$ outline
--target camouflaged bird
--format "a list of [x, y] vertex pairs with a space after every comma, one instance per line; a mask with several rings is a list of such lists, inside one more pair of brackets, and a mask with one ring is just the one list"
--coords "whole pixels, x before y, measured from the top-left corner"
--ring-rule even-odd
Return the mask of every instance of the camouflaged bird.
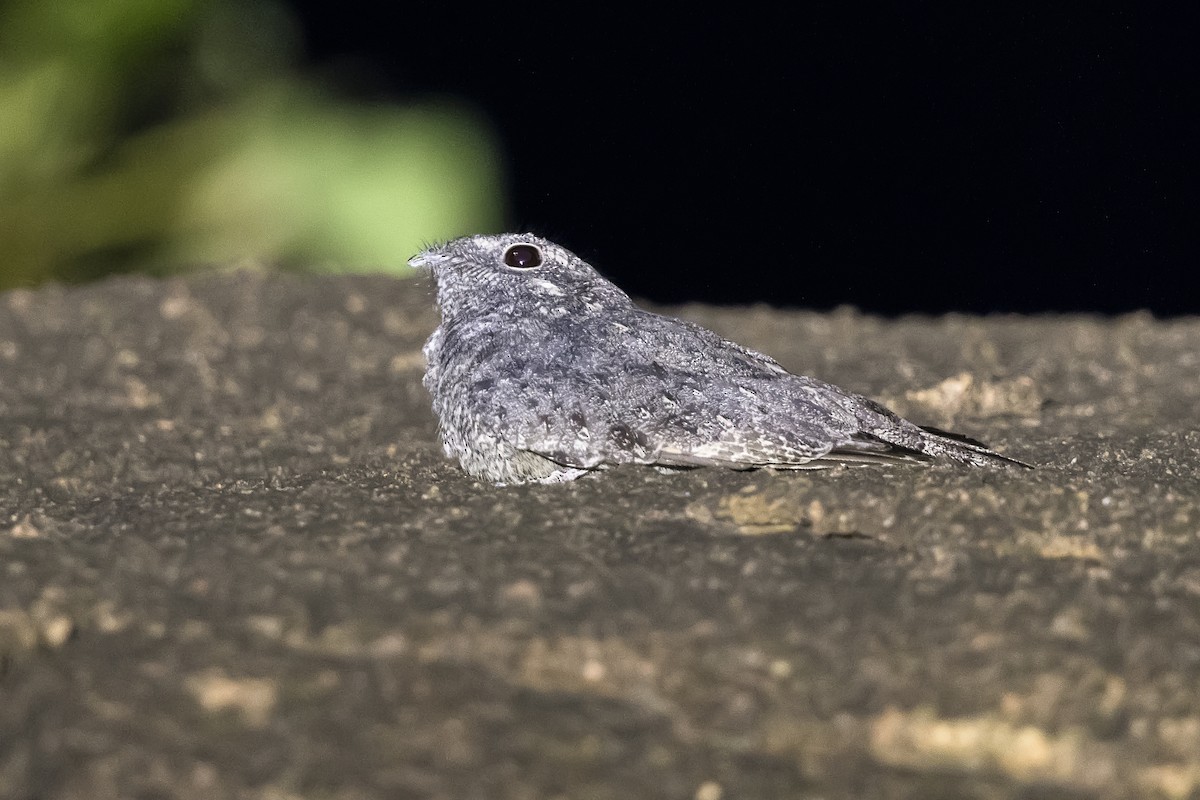
[[771, 358], [727, 340], [699, 325], [639, 309], [630, 298], [583, 260], [561, 246], [529, 234], [474, 235], [427, 249], [408, 263], [433, 272], [442, 322], [424, 346], [427, 367], [424, 384], [431, 394], [445, 451], [473, 477], [501, 484], [566, 481], [613, 465], [636, 464], [670, 468], [697, 467], [811, 469], [844, 463], [949, 460], [972, 466], [1024, 465], [963, 437], [917, 426], [867, 398], [814, 379], [790, 373]]

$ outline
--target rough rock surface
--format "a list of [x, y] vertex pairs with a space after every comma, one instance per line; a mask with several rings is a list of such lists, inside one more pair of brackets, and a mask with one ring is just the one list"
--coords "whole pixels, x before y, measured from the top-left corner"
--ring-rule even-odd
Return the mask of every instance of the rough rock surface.
[[435, 322], [428, 288], [381, 278], [308, 279], [245, 273], [178, 281], [136, 279], [0, 294], [0, 798], [730, 798], [753, 797], [871, 798], [1198, 797], [1200, 781], [1200, 321], [1077, 317], [911, 318], [690, 308], [681, 313], [777, 357], [785, 366], [879, 398], [910, 418], [970, 434], [1041, 468], [1031, 473], [940, 467], [861, 468], [812, 474], [621, 469], [564, 485], [497, 488], [471, 481], [437, 449], [419, 348]]

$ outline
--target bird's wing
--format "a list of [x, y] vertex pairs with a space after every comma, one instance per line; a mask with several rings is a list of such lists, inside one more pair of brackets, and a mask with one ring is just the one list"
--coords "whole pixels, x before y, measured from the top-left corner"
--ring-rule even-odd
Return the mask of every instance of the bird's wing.
[[664, 316], [636, 308], [632, 314], [631, 331], [622, 344], [621, 351], [645, 362], [653, 362], [685, 372], [736, 378], [768, 377], [789, 374], [777, 361], [766, 355], [724, 338], [715, 332], [695, 323]]
[[664, 449], [652, 463], [670, 466], [707, 466], [740, 469], [766, 468], [796, 470], [821, 469], [845, 464], [930, 462], [933, 458], [925, 453], [878, 439], [870, 434], [859, 432], [837, 442], [805, 443], [798, 447], [791, 443], [782, 443], [777, 439], [754, 436], [740, 436], [731, 441], [721, 441], [690, 447], [673, 447]]
[[679, 418], [665, 422], [645, 420], [643, 425], [636, 427], [626, 423], [604, 424], [579, 423], [582, 415], [576, 414], [570, 430], [528, 431], [518, 438], [517, 447], [561, 465], [581, 469], [594, 469], [607, 464], [637, 464], [679, 467], [717, 467], [737, 469], [773, 468], [780, 469], [820, 469], [842, 464], [914, 462], [931, 461], [932, 457], [920, 451], [885, 441], [865, 432], [856, 432], [845, 435], [815, 425], [805, 429], [795, 425], [783, 432], [770, 432], [731, 426], [718, 428], [709, 434], [701, 433], [691, 421]]
[[824, 396], [823, 384], [807, 384], [786, 373], [737, 378], [704, 376], [656, 361], [648, 364], [635, 361], [598, 377], [593, 373], [559, 376], [527, 394], [536, 409], [508, 409], [507, 425], [515, 447], [566, 466], [588, 470], [606, 464], [636, 463], [670, 466], [715, 466], [746, 469], [760, 467], [793, 468], [828, 466], [829, 462], [875, 461], [920, 458], [916, 453], [863, 432], [856, 419]]
[[621, 463], [738, 468], [812, 469], [839, 463], [930, 461], [939, 456], [974, 463], [995, 463], [1003, 459], [987, 449], [923, 431], [877, 403], [814, 379], [789, 373], [769, 357], [727, 341], [705, 328], [647, 315], [626, 331], [615, 331], [622, 341], [574, 339], [569, 357], [554, 356], [521, 377], [519, 391], [503, 393], [521, 400], [521, 406], [499, 410], [515, 448], [566, 466], [585, 470]]

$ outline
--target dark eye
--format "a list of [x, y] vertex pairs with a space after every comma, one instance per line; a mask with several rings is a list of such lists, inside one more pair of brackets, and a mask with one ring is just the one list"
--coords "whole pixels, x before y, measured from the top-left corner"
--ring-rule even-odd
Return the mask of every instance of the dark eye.
[[504, 257], [505, 264], [511, 267], [525, 269], [539, 267], [542, 262], [541, 253], [537, 247], [529, 244], [519, 244], [509, 247], [506, 251]]

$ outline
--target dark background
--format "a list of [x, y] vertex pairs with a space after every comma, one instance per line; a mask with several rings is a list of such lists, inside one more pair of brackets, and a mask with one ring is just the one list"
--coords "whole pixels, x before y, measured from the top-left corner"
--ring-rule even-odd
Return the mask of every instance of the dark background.
[[591, 19], [575, 5], [560, 14], [511, 8], [482, 18], [469, 7], [424, 8], [352, 3], [298, 3], [311, 63], [348, 91], [402, 99], [452, 95], [475, 105], [492, 120], [507, 151], [514, 226], [554, 238], [585, 256], [630, 293], [661, 302], [768, 303], [825, 308], [848, 302], [878, 312], [1091, 310], [1109, 313], [1146, 307], [1163, 314], [1200, 312], [1197, 236], [1197, 91], [1200, 15], [1195, 10], [1002, 8], [966, 3], [957, 8], [909, 4], [889, 11], [846, 4], [802, 6], [781, 18], [751, 8], [717, 17], [693, 10], [666, 17], [599, 15]]

